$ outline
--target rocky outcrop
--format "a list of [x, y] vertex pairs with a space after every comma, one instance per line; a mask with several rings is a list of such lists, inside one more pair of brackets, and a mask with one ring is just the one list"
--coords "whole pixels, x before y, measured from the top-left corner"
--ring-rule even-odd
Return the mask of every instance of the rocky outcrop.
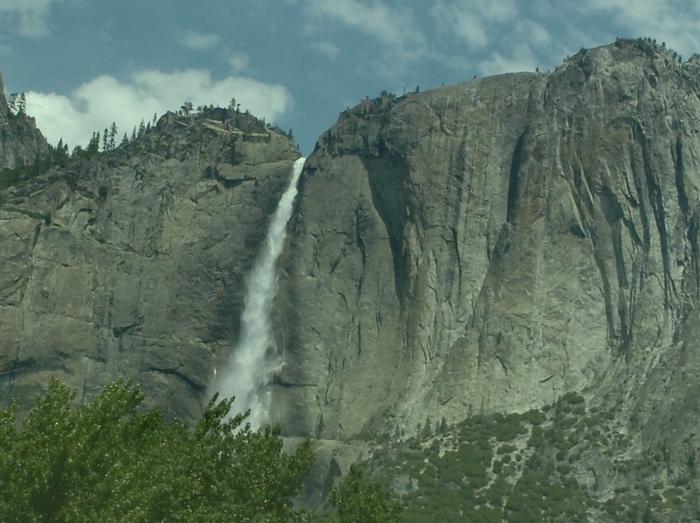
[[[621, 41], [577, 54], [551, 73], [508, 74], [400, 97], [384, 95], [343, 113], [307, 160], [281, 266], [275, 317], [277, 347], [284, 349], [286, 363], [273, 380], [273, 414], [290, 436], [316, 436], [323, 456], [312, 479], [316, 504], [352, 460], [371, 454], [377, 436], [408, 437], [427, 424], [449, 427], [473, 414], [525, 412], [569, 395], [588, 417], [583, 423], [593, 432], [605, 412], [605, 426], [626, 446], [605, 448], [601, 433], [590, 437], [604, 450], [578, 460], [574, 472], [598, 500], [611, 500], [635, 472], [621, 471], [625, 463], [658, 460], [659, 468], [644, 473], [665, 488], [681, 479], [697, 490], [696, 468], [700, 365], [700, 58], [682, 62], [675, 54], [647, 40]], [[168, 114], [136, 142], [34, 177], [0, 192], [0, 388], [4, 396], [28, 404], [53, 375], [75, 385], [86, 399], [118, 376], [141, 382], [149, 400], [188, 422], [198, 418], [211, 379], [236, 339], [245, 279], [298, 152], [289, 138], [250, 116], [212, 108], [194, 116]], [[551, 435], [570, 421], [547, 414]], [[0, 99], [0, 122], [16, 122], [7, 113]]]
[[267, 223], [288, 180], [293, 161], [299, 156], [295, 144], [285, 135], [267, 127], [248, 114], [211, 110], [189, 117], [169, 113], [136, 141], [88, 160], [74, 161], [64, 169], [55, 169], [0, 193], [0, 389], [5, 399], [14, 398], [27, 405], [45, 386], [49, 377], [56, 376], [74, 386], [87, 399], [119, 376], [141, 383], [150, 404], [161, 404], [168, 413], [189, 422], [199, 417], [215, 367], [225, 359], [236, 336], [245, 278], [264, 235]]
[[[456, 422], [476, 413], [521, 412], [550, 403], [568, 391], [581, 391], [594, 402], [615, 404], [626, 427], [638, 427], [645, 446], [670, 437], [679, 461], [687, 458], [687, 437], [698, 430], [697, 418], [700, 338], [697, 333], [700, 260], [700, 66], [696, 58], [682, 63], [674, 54], [646, 40], [624, 41], [576, 54], [553, 72], [509, 74], [397, 98], [388, 96], [366, 101], [341, 115], [336, 125], [322, 136], [304, 171], [282, 272], [280, 337], [288, 349], [287, 364], [276, 379], [277, 415], [292, 432], [344, 440], [364, 433], [412, 433], [428, 419]], [[659, 425], [679, 429], [672, 433], [659, 433]]]
[[4, 96], [4, 84], [0, 75], [0, 170], [7, 168], [15, 168], [32, 164], [48, 152], [48, 143], [36, 126], [33, 118], [23, 113], [17, 114], [10, 111]]

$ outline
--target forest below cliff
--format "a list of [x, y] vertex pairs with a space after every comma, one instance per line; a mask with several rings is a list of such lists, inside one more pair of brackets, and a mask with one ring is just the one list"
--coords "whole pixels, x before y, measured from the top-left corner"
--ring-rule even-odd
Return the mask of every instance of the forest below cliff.
[[75, 407], [75, 393], [55, 379], [26, 417], [20, 421], [14, 406], [0, 412], [0, 511], [6, 521], [86, 522], [139, 521], [332, 522], [397, 522], [402, 507], [381, 484], [365, 478], [360, 468], [353, 468], [332, 493], [329, 506], [315, 512], [296, 508], [293, 503], [303, 489], [303, 481], [314, 459], [310, 441], [305, 441], [291, 453], [284, 452], [279, 428], [252, 429], [245, 414], [229, 416], [233, 399], [212, 399], [198, 422], [192, 429], [174, 420], [166, 420], [157, 409], [142, 409], [143, 393], [133, 384], [117, 382], [105, 388], [93, 402]]

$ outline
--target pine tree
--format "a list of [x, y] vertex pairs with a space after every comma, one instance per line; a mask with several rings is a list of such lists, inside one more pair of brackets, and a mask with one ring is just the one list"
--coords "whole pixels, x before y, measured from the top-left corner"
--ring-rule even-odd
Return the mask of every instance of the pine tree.
[[154, 127], [157, 123], [157, 113], [154, 113], [152, 121], [152, 125], [153, 123]]
[[121, 146], [125, 145], [129, 143], [129, 139], [126, 133], [126, 131], [124, 134], [121, 142], [120, 145]]
[[17, 108], [19, 96], [19, 94], [15, 92], [13, 92], [12, 94], [11, 92], [8, 102], [8, 107], [13, 113], [17, 113]]
[[68, 148], [67, 144], [64, 144], [62, 138], [60, 138], [55, 150], [54, 154], [55, 158], [53, 163], [54, 163], [60, 166], [64, 166], [68, 159]]
[[106, 151], [109, 150], [109, 141], [108, 130], [109, 129], [105, 128], [102, 135], [102, 151]]
[[116, 138], [118, 131], [117, 126], [115, 122], [112, 122], [109, 132], [109, 138], [108, 142], [109, 148], [110, 150], [115, 148], [116, 146]]
[[346, 477], [333, 490], [331, 494], [331, 502], [337, 513], [338, 521], [343, 522], [372, 522], [393, 523], [401, 520], [402, 505], [394, 498], [389, 490], [380, 483], [367, 478], [361, 466], [352, 465]]
[[99, 131], [93, 133], [92, 137], [88, 145], [86, 152], [86, 156], [89, 158], [95, 156], [99, 151], [100, 139], [100, 135]]

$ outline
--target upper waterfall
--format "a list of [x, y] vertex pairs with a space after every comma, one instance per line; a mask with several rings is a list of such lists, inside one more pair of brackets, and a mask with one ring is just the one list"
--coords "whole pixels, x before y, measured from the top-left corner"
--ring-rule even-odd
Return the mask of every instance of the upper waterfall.
[[304, 166], [305, 158], [301, 157], [294, 162], [290, 183], [282, 196], [274, 214], [263, 247], [247, 280], [244, 307], [241, 319], [241, 336], [235, 349], [225, 367], [215, 378], [214, 389], [226, 397], [236, 397], [231, 414], [244, 412], [250, 408], [250, 416], [248, 420], [254, 428], [259, 427], [265, 420], [267, 413], [268, 392], [266, 388], [273, 365], [268, 361], [267, 352], [272, 343], [270, 315], [271, 307], [278, 288], [277, 261], [283, 249], [286, 236], [286, 227], [291, 215], [299, 178]]

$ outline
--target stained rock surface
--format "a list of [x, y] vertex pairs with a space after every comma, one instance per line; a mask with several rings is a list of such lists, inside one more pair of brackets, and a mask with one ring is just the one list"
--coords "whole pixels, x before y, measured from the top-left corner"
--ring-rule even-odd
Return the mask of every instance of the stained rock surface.
[[7, 168], [14, 168], [32, 164], [39, 157], [47, 153], [48, 147], [46, 140], [36, 126], [34, 119], [24, 114], [16, 114], [10, 110], [4, 95], [4, 84], [0, 75], [0, 170]]
[[0, 193], [0, 387], [6, 397], [27, 405], [47, 384], [49, 377], [57, 376], [75, 387], [87, 400], [116, 378], [134, 379], [143, 385], [149, 403], [162, 405], [167, 413], [191, 422], [199, 417], [215, 367], [222, 365], [236, 339], [245, 278], [265, 234], [268, 221], [287, 182], [292, 163], [300, 155], [290, 138], [244, 113], [229, 114], [224, 110], [209, 110], [192, 116], [166, 114], [155, 126], [127, 145], [51, 171]]
[[698, 430], [700, 332], [698, 311], [700, 254], [700, 62], [697, 56], [683, 63], [674, 53], [645, 40], [619, 41], [612, 45], [581, 51], [550, 73], [506, 74], [401, 97], [385, 95], [342, 113], [336, 125], [323, 134], [306, 164], [282, 270], [280, 338], [287, 348], [287, 364], [276, 379], [277, 416], [293, 433], [342, 440], [368, 433], [412, 434], [427, 420], [457, 422], [475, 413], [522, 412], [548, 404], [566, 392], [579, 391], [594, 402], [614, 404], [629, 430], [639, 430], [640, 446], [668, 437], [680, 461], [689, 435]]
[[[285, 356], [285, 365], [273, 378], [273, 420], [281, 422], [288, 436], [313, 436], [323, 441], [324, 460], [314, 478], [324, 490], [374, 438], [410, 436], [428, 421], [452, 425], [474, 414], [526, 412], [576, 390], [592, 406], [615, 414], [615, 428], [630, 438], [626, 454], [663, 447], [665, 464], [680, 469], [695, 455], [700, 389], [700, 59], [679, 60], [674, 53], [646, 40], [623, 41], [578, 53], [551, 72], [502, 75], [399, 97], [386, 94], [342, 113], [336, 125], [322, 135], [303, 172], [287, 245], [280, 262], [280, 287], [274, 317], [276, 346]], [[5, 401], [14, 398], [26, 406], [55, 375], [76, 386], [85, 399], [119, 376], [143, 383], [149, 402], [187, 421], [196, 420], [207, 397], [207, 386], [235, 343], [245, 281], [298, 152], [290, 138], [247, 115], [211, 109], [190, 116], [169, 114], [133, 142], [0, 190], [0, 390]], [[0, 98], [0, 167], [18, 167], [46, 144], [9, 112]], [[590, 463], [592, 489], [613, 489], [613, 466]]]

